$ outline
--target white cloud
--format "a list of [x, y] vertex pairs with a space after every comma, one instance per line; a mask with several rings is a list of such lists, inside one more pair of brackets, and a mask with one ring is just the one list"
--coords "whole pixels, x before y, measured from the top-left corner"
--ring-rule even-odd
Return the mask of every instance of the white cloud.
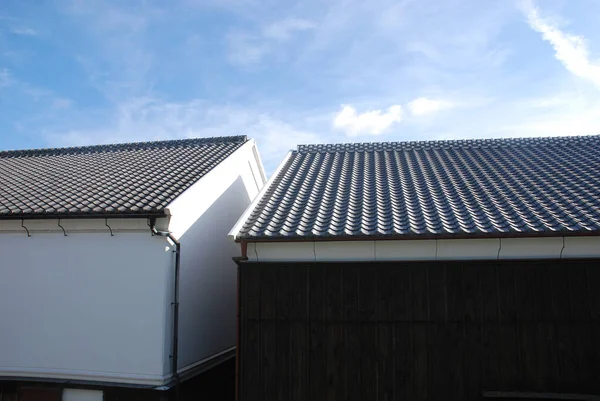
[[16, 35], [29, 36], [37, 36], [38, 32], [36, 30], [29, 28], [13, 28], [10, 32]]
[[281, 48], [282, 44], [292, 39], [294, 33], [313, 29], [317, 26], [309, 20], [294, 18], [286, 18], [272, 23], [264, 27], [260, 33], [256, 34], [251, 34], [247, 32], [235, 31], [229, 33], [227, 39], [229, 46], [229, 59], [232, 63], [247, 66], [256, 64], [262, 60], [267, 54], [272, 53]]
[[287, 18], [271, 24], [264, 28], [263, 33], [264, 37], [273, 39], [279, 41], [284, 41], [289, 40], [294, 32], [313, 29], [317, 26], [312, 22], [306, 19], [292, 18]]
[[441, 110], [447, 109], [453, 107], [453, 105], [451, 102], [444, 100], [438, 100], [430, 99], [423, 97], [419, 97], [409, 102], [408, 107], [411, 113], [416, 116], [421, 116], [437, 112]]
[[229, 51], [228, 58], [231, 63], [248, 66], [258, 63], [270, 50], [269, 44], [261, 40], [241, 32], [233, 32], [228, 35], [227, 39], [229, 46]]
[[543, 39], [551, 44], [555, 51], [555, 57], [572, 73], [577, 76], [593, 82], [596, 86], [600, 87], [600, 63], [595, 63], [591, 61], [588, 49], [584, 37], [563, 32], [553, 24], [540, 16], [539, 9], [529, 0], [523, 0], [523, 9], [528, 20], [529, 26], [536, 31], [542, 34]]
[[355, 108], [349, 105], [344, 105], [341, 110], [334, 119], [334, 127], [345, 131], [348, 136], [357, 136], [361, 134], [379, 135], [389, 128], [393, 124], [402, 121], [402, 107], [399, 105], [392, 105], [385, 111], [381, 109], [377, 110], [371, 110], [358, 114]]

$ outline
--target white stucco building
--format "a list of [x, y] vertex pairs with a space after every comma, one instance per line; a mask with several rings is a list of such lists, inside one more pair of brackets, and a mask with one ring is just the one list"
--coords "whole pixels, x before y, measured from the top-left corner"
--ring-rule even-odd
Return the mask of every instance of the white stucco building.
[[266, 180], [255, 142], [240, 136], [71, 148], [0, 152], [0, 345], [0, 394], [18, 391], [23, 383], [45, 384], [49, 391], [38, 399], [89, 400], [111, 399], [110, 395], [120, 387], [154, 389], [158, 398], [165, 390], [235, 355], [236, 287], [236, 245], [227, 239], [227, 232], [261, 189]]

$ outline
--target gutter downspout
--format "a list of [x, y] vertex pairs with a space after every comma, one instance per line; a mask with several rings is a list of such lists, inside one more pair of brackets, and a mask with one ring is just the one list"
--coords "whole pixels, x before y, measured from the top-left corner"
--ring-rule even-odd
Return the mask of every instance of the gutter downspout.
[[246, 253], [247, 244], [244, 240], [241, 244], [242, 252], [242, 256], [232, 258], [237, 266], [236, 303], [236, 351], [235, 374], [235, 400], [239, 401], [239, 396], [240, 390], [239, 385], [240, 363], [240, 333], [241, 329], [240, 320], [240, 307], [241, 303], [240, 292], [240, 263], [248, 260]]
[[154, 225], [154, 220], [151, 223], [151, 230], [153, 235], [157, 235], [169, 238], [174, 243], [176, 248], [174, 252], [176, 253], [174, 279], [174, 293], [172, 305], [173, 305], [173, 327], [172, 350], [172, 375], [175, 382], [176, 401], [180, 399], [179, 393], [180, 379], [179, 375], [177, 371], [178, 367], [178, 333], [179, 329], [178, 325], [179, 319], [179, 285], [180, 265], [181, 243], [175, 238], [171, 232], [167, 231], [158, 231]]

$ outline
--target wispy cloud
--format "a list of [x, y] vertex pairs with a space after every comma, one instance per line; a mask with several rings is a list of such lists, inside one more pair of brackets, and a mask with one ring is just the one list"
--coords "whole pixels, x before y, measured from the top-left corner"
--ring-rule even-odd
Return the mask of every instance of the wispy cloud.
[[229, 60], [235, 64], [246, 66], [254, 65], [259, 62], [268, 54], [277, 51], [286, 42], [290, 41], [294, 35], [300, 32], [313, 29], [317, 26], [311, 21], [299, 18], [285, 18], [268, 24], [257, 34], [244, 31], [235, 30], [229, 33], [227, 40], [229, 48]]
[[0, 69], [0, 88], [8, 86], [12, 84], [13, 80], [9, 71], [5, 68], [2, 69]]
[[24, 36], [35, 36], [39, 35], [37, 31], [31, 28], [14, 28], [10, 30], [12, 34]]
[[344, 105], [335, 118], [333, 123], [334, 127], [343, 130], [349, 136], [357, 136], [362, 134], [377, 135], [382, 133], [395, 123], [402, 121], [402, 107], [399, 105], [391, 105], [387, 110], [379, 109], [366, 111], [362, 113], [357, 113], [356, 109], [349, 105]]
[[420, 97], [415, 99], [408, 103], [408, 107], [411, 113], [416, 116], [421, 116], [431, 114], [442, 110], [451, 108], [454, 106], [453, 103], [445, 100], [441, 100], [431, 99], [423, 97]]
[[305, 19], [295, 18], [288, 18], [280, 21], [277, 21], [265, 27], [263, 31], [264, 37], [280, 41], [285, 41], [290, 39], [293, 33], [313, 29], [317, 26], [313, 22]]
[[530, 0], [523, 0], [522, 7], [528, 20], [530, 27], [541, 34], [544, 40], [551, 44], [554, 49], [556, 59], [560, 61], [570, 72], [579, 77], [590, 81], [600, 88], [600, 63], [591, 61], [589, 51], [584, 37], [579, 35], [575, 35], [564, 32], [558, 28], [555, 24], [541, 16], [539, 8]]

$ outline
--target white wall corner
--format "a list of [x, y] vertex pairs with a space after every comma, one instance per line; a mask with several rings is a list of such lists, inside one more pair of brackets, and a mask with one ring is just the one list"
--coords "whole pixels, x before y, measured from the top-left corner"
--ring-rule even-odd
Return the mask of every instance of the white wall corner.
[[547, 237], [545, 238], [505, 238], [501, 239], [501, 247], [499, 255], [499, 259], [537, 259], [560, 258], [562, 248], [563, 248], [563, 237]]
[[591, 237], [565, 237], [565, 245], [562, 254], [562, 258], [577, 258], [600, 257], [600, 236], [595, 236]]
[[314, 243], [315, 261], [362, 261], [375, 260], [375, 241], [318, 241]]
[[306, 261], [315, 261], [315, 243], [311, 241], [312, 242], [271, 242], [273, 243], [262, 242], [254, 243], [257, 256], [257, 261], [262, 262], [279, 261], [283, 260]]
[[229, 231], [228, 235], [231, 240], [236, 240], [239, 233], [254, 210], [260, 201], [281, 171], [286, 164], [289, 158], [291, 157], [292, 151], [290, 151], [285, 157], [267, 182], [262, 188], [244, 212], [239, 218], [233, 228]]
[[413, 260], [435, 260], [436, 252], [436, 247], [435, 240], [381, 240], [375, 241], [376, 259], [378, 261], [387, 261], [404, 260], [408, 261]]
[[251, 143], [253, 144], [252, 149], [255, 160], [255, 162], [258, 167], [259, 173], [262, 181], [262, 185], [266, 184], [268, 180], [267, 179], [266, 174], [262, 160], [260, 156], [260, 152], [258, 151], [258, 147], [255, 140], [251, 139]]
[[246, 255], [248, 259], [248, 261], [253, 262], [258, 262], [258, 256], [256, 250], [256, 243], [252, 242], [248, 242], [250, 243], [247, 243], [247, 251]]
[[498, 257], [498, 253], [500, 246], [500, 239], [448, 239], [446, 240], [437, 240], [437, 260], [468, 260], [495, 259]]

